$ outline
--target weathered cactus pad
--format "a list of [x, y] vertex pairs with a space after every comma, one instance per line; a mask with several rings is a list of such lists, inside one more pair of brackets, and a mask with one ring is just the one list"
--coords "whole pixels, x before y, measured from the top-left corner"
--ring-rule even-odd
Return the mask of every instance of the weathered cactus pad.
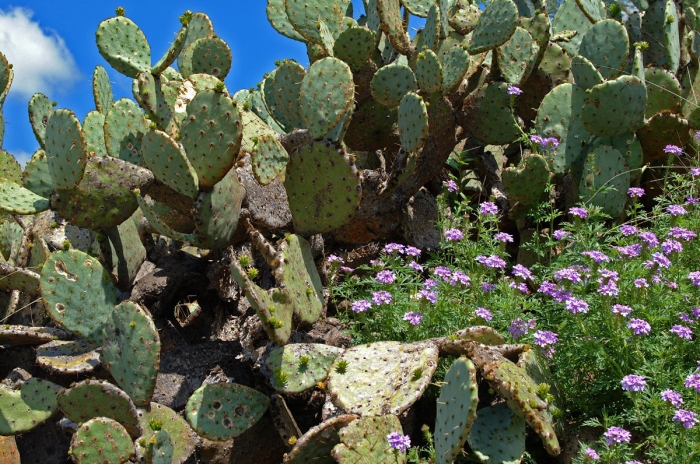
[[126, 98], [122, 98], [112, 105], [105, 118], [104, 128], [105, 144], [109, 155], [137, 165], [142, 165], [142, 159], [141, 146], [143, 137], [148, 130], [148, 123], [139, 106], [132, 101]]
[[379, 16], [380, 23], [380, 27], [388, 39], [392, 47], [403, 54], [407, 54], [410, 48], [410, 39], [407, 33], [404, 29], [401, 14], [400, 4], [399, 0], [376, 0], [376, 9]]
[[426, 341], [406, 344], [397, 342], [379, 342], [352, 347], [337, 358], [332, 367], [328, 379], [328, 387], [333, 397], [333, 403], [348, 412], [368, 416], [387, 414], [401, 414], [417, 401], [427, 387], [437, 366], [438, 350], [434, 343]]
[[154, 324], [148, 312], [138, 304], [127, 300], [116, 306], [104, 325], [103, 336], [102, 363], [110, 372], [118, 384], [130, 397], [136, 405], [141, 406], [149, 404], [156, 382], [160, 358], [160, 340]]
[[287, 169], [284, 183], [296, 232], [306, 235], [328, 232], [350, 222], [357, 211], [361, 195], [360, 174], [342, 147], [334, 142], [318, 142], [302, 147], [291, 154]]
[[195, 222], [197, 229], [195, 234], [203, 245], [204, 248], [215, 249], [226, 246], [236, 229], [238, 222], [242, 202], [245, 195], [245, 189], [239, 181], [235, 170], [231, 168], [222, 180], [215, 184], [212, 190], [201, 194], [194, 206]]
[[300, 438], [289, 453], [284, 457], [284, 464], [304, 464], [313, 462], [315, 464], [337, 464], [331, 455], [333, 448], [340, 443], [339, 431], [344, 427], [359, 418], [355, 415], [341, 415], [329, 419], [310, 429]]
[[[344, 350], [333, 346], [322, 344], [300, 343], [302, 344], [290, 344], [272, 349], [264, 362], [272, 377], [271, 384], [277, 391], [287, 394], [300, 393], [309, 389], [316, 387], [317, 383], [325, 380], [334, 361]], [[279, 380], [285, 380], [285, 384], [280, 384]]]
[[210, 440], [227, 440], [237, 437], [253, 426], [269, 408], [269, 398], [258, 391], [245, 386], [233, 383], [216, 383], [202, 386], [191, 395], [186, 406], [186, 418], [189, 423], [198, 434]]
[[17, 446], [16, 441], [14, 436], [0, 436], [0, 462], [4, 464], [21, 464], [19, 450]]
[[37, 364], [48, 371], [63, 374], [86, 374], [95, 370], [100, 364], [100, 357], [97, 346], [85, 340], [67, 341], [59, 340], [55, 340], [37, 348], [36, 353], [36, 360]]
[[143, 430], [139, 422], [136, 407], [126, 393], [110, 383], [105, 381], [93, 380], [86, 380], [76, 384], [72, 387], [61, 391], [57, 399], [59, 406], [68, 419], [79, 424], [97, 417], [104, 417], [112, 419], [123, 425], [131, 437], [135, 439], [142, 435]]
[[26, 165], [21, 175], [21, 184], [27, 189], [43, 198], [49, 198], [54, 189], [50, 173], [48, 168], [48, 164], [44, 150], [37, 150], [33, 155], [31, 159]]
[[480, 88], [465, 98], [458, 116], [459, 123], [465, 130], [469, 134], [479, 141], [485, 144], [498, 145], [510, 143], [518, 139], [521, 134], [511, 107], [511, 96], [507, 94], [508, 84], [504, 82], [494, 82]]
[[58, 409], [56, 396], [61, 387], [51, 382], [36, 378], [31, 378], [23, 383], [19, 390], [12, 390], [7, 386], [0, 384], [0, 435], [13, 435], [29, 431], [51, 418]]
[[159, 430], [149, 442], [144, 453], [148, 462], [152, 464], [170, 464], [173, 462], [174, 452], [174, 448], [172, 440], [169, 433], [164, 430]]
[[343, 20], [351, 0], [341, 0], [333, 2], [328, 2], [324, 0], [285, 0], [286, 13], [289, 21], [297, 32], [306, 40], [318, 44], [322, 43], [321, 35], [318, 24], [320, 20], [327, 25], [335, 38], [343, 30]]
[[0, 345], [37, 345], [47, 343], [55, 340], [68, 338], [72, 336], [69, 332], [59, 328], [47, 327], [33, 327], [17, 325], [2, 325], [0, 328]]
[[476, 409], [478, 402], [478, 386], [476, 380], [476, 370], [472, 361], [461, 356], [455, 360], [446, 374], [437, 403], [437, 409], [434, 435], [435, 439], [434, 445], [438, 464], [450, 464], [460, 452], [469, 434], [473, 423], [476, 418]]
[[142, 437], [146, 443], [150, 443], [152, 438], [156, 435], [158, 431], [152, 428], [151, 423], [156, 422], [161, 426], [161, 430], [166, 431], [170, 436], [173, 446], [173, 453], [172, 464], [182, 464], [191, 456], [194, 451], [198, 441], [198, 437], [185, 420], [173, 410], [157, 403], [151, 403], [147, 409], [139, 409], [138, 412], [140, 424], [144, 432]]
[[120, 464], [128, 461], [134, 450], [134, 445], [125, 428], [117, 422], [111, 419], [103, 417], [97, 417], [82, 424], [74, 434], [71, 441], [70, 453], [76, 464], [86, 464], [109, 463]]
[[390, 414], [385, 416], [365, 417], [355, 420], [339, 431], [340, 443], [333, 448], [332, 455], [339, 464], [362, 463], [391, 463], [402, 464], [406, 462], [405, 451], [397, 452], [391, 448], [386, 437], [393, 432], [401, 432], [402, 428], [398, 417]]
[[259, 137], [252, 154], [252, 167], [253, 173], [257, 181], [262, 185], [267, 185], [283, 172], [289, 160], [289, 155], [284, 148], [273, 134], [267, 133]]
[[84, 338], [99, 344], [102, 340], [102, 329], [116, 302], [116, 292], [110, 276], [98, 260], [78, 250], [57, 251], [49, 257], [41, 271], [41, 291], [45, 306], [50, 316], [62, 326]]
[[506, 403], [501, 403], [478, 410], [478, 415], [471, 429], [471, 433], [468, 440], [470, 447], [482, 462], [492, 464], [520, 464], [525, 450], [525, 420], [513, 412]]
[[32, 96], [29, 102], [28, 107], [29, 117], [33, 132], [41, 148], [45, 148], [45, 134], [49, 123], [49, 119], [53, 112], [53, 107], [50, 100], [43, 94], [37, 93]]

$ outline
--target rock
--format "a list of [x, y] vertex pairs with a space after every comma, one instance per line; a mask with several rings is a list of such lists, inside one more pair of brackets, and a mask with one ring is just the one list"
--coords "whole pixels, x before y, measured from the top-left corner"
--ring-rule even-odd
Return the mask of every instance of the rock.
[[400, 220], [402, 233], [407, 244], [413, 246], [423, 249], [430, 250], [434, 250], [439, 247], [440, 239], [440, 232], [435, 223], [438, 218], [438, 207], [437, 202], [433, 196], [428, 193], [425, 189], [421, 189], [411, 198], [403, 208]]

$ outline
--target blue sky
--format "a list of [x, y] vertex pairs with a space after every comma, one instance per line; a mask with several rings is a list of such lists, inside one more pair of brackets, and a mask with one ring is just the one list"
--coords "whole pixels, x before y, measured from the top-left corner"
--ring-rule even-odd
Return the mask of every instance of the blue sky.
[[[135, 1], [131, 0], [109, 1], [52, 1], [34, 0], [0, 4], [0, 49], [14, 65], [15, 79], [3, 109], [5, 121], [5, 135], [2, 148], [14, 155], [23, 164], [38, 147], [29, 123], [27, 105], [32, 94], [39, 91], [58, 103], [58, 107], [72, 109], [81, 121], [88, 112], [94, 109], [91, 84], [94, 67], [99, 64], [106, 68], [110, 76], [116, 98], [131, 97], [131, 80], [113, 70], [99, 54], [95, 42], [95, 31], [102, 20], [113, 16], [117, 5], [126, 8], [126, 15], [140, 27], [150, 43], [153, 63], [164, 53], [180, 27], [179, 17], [185, 10], [200, 11], [208, 14], [214, 25], [214, 31], [231, 47], [233, 58], [232, 70], [224, 81], [230, 92], [255, 86], [265, 73], [274, 69], [274, 61], [292, 57], [308, 68], [305, 45], [282, 36], [274, 30], [266, 19], [266, 0], [201, 1]], [[353, 0], [356, 19], [363, 11], [362, 0]]]

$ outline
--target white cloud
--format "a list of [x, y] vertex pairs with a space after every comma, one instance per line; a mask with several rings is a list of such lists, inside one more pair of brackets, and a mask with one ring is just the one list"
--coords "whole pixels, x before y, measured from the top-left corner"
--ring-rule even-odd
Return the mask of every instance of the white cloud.
[[0, 9], [0, 50], [12, 65], [15, 74], [10, 93], [25, 97], [29, 97], [38, 91], [50, 95], [52, 91], [68, 87], [79, 78], [80, 74], [74, 59], [62, 38], [53, 31], [42, 29], [37, 21], [32, 21], [33, 11], [15, 6], [7, 11]]

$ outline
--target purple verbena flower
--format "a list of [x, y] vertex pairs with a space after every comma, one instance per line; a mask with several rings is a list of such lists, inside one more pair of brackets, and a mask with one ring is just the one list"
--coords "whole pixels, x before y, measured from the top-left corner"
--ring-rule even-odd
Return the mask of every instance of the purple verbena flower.
[[510, 95], [517, 96], [522, 94], [523, 93], [521, 89], [518, 87], [514, 85], [509, 85], [507, 89], [507, 94]]
[[650, 324], [646, 321], [642, 319], [635, 318], [631, 318], [628, 323], [628, 328], [632, 330], [635, 335], [649, 335], [651, 328]]
[[600, 459], [600, 457], [596, 451], [594, 449], [590, 448], [586, 448], [583, 453], [584, 453], [584, 462], [589, 461], [596, 461]]
[[623, 428], [615, 426], [610, 426], [604, 434], [606, 441], [606, 445], [610, 446], [614, 443], [618, 443], [629, 442], [631, 439], [631, 433]]
[[506, 262], [503, 259], [496, 255], [492, 255], [488, 257], [481, 255], [474, 259], [481, 264], [487, 267], [492, 268], [498, 268], [502, 269], [506, 266]]
[[542, 354], [547, 357], [551, 358], [555, 350], [551, 347], [558, 342], [558, 336], [555, 332], [538, 330], [534, 334], [534, 343], [541, 347]]
[[587, 313], [589, 310], [589, 306], [587, 302], [578, 298], [572, 297], [567, 299], [565, 304], [566, 310], [567, 310], [574, 314], [581, 313]]
[[457, 241], [462, 240], [463, 236], [464, 236], [462, 232], [459, 229], [453, 228], [449, 229], [445, 232], [445, 238], [450, 241]]
[[393, 300], [392, 294], [388, 291], [380, 290], [381, 291], [374, 292], [372, 296], [372, 300], [375, 305], [390, 304]]
[[629, 306], [618, 304], [616, 304], [612, 306], [612, 310], [611, 310], [614, 315], [620, 315], [624, 317], [628, 317], [632, 312], [633, 310], [634, 309]]
[[626, 258], [632, 258], [640, 256], [643, 247], [639, 244], [633, 244], [626, 246], [614, 246], [613, 248], [617, 250], [620, 255]]
[[695, 177], [700, 176], [700, 167], [695, 167], [697, 168], [691, 168], [690, 172], [693, 177]]
[[548, 296], [553, 296], [556, 291], [558, 290], [558, 286], [557, 285], [553, 283], [548, 281], [544, 281], [539, 287], [537, 291], [538, 293], [542, 293]]
[[397, 243], [388, 243], [390, 244], [385, 245], [384, 250], [385, 253], [390, 254], [398, 252], [399, 253], [403, 254], [405, 250], [405, 246]]
[[669, 255], [675, 252], [678, 253], [682, 252], [684, 246], [679, 242], [672, 239], [668, 239], [662, 243], [661, 246], [662, 251], [667, 255]]
[[348, 273], [352, 273], [354, 270], [353, 268], [345, 266], [341, 266], [340, 269], [340, 271]]
[[696, 197], [690, 196], [686, 196], [685, 199], [685, 204], [692, 205], [698, 205], [700, 202]]
[[698, 287], [700, 287], [700, 271], [696, 271], [688, 273], [688, 277], [691, 281], [692, 284]]
[[670, 214], [674, 216], [685, 215], [687, 212], [685, 208], [681, 205], [669, 205], [666, 209], [666, 211]]
[[379, 272], [378, 272], [376, 276], [376, 280], [378, 283], [387, 284], [393, 284], [396, 278], [395, 274], [390, 270], [384, 270]]
[[679, 227], [671, 227], [668, 233], [668, 236], [686, 241], [689, 241], [697, 237], [696, 233], [687, 229]]
[[414, 311], [411, 311], [404, 314], [403, 320], [407, 321], [412, 325], [416, 325], [420, 324], [421, 321], [423, 316], [422, 314]]
[[411, 441], [409, 435], [404, 435], [397, 431], [395, 431], [390, 433], [387, 437], [387, 439], [391, 448], [399, 451], [404, 452], [411, 447]]
[[643, 231], [638, 233], [638, 237], [643, 241], [645, 242], [648, 248], [653, 248], [659, 245], [659, 241], [655, 234], [652, 232], [647, 231]]
[[646, 377], [633, 374], [623, 377], [621, 384], [623, 390], [634, 392], [640, 392], [644, 390], [647, 385], [646, 381]]
[[683, 312], [681, 312], [678, 314], [681, 321], [683, 322], [692, 324], [693, 322], [689, 315]]
[[418, 298], [427, 300], [433, 304], [437, 304], [437, 296], [434, 292], [424, 289], [423, 289], [418, 292]]
[[601, 252], [596, 250], [591, 250], [587, 251], [581, 252], [581, 254], [590, 258], [597, 263], [607, 262], [611, 259], [608, 256]]
[[492, 202], [485, 202], [480, 205], [480, 214], [483, 215], [498, 214], [498, 208], [496, 204]]
[[330, 254], [327, 260], [329, 264], [337, 263], [341, 264], [345, 262], [344, 261], [343, 258], [340, 257], [333, 254]]
[[599, 293], [605, 296], [613, 297], [617, 296], [619, 292], [619, 288], [614, 280], [611, 280], [605, 283], [601, 283], [597, 291]]
[[560, 230], [555, 230], [553, 234], [553, 238], [556, 240], [561, 240], [570, 236], [570, 232], [564, 230], [558, 229]]
[[369, 301], [365, 300], [359, 300], [352, 303], [351, 308], [354, 312], [359, 313], [363, 312], [370, 309], [372, 305]]
[[413, 246], [407, 246], [405, 250], [405, 254], [409, 256], [413, 256], [416, 257], [420, 256], [421, 252], [422, 251], [418, 248]]
[[468, 275], [461, 271], [458, 270], [454, 272], [450, 278], [450, 284], [453, 285], [459, 283], [465, 286], [469, 286], [471, 281], [470, 277]]
[[621, 233], [625, 236], [629, 236], [637, 233], [637, 229], [634, 225], [625, 224], [620, 227], [620, 229]]
[[487, 321], [491, 321], [493, 317], [493, 315], [490, 311], [485, 308], [481, 307], [478, 307], [475, 312], [475, 313], [478, 317], [482, 318]]
[[681, 338], [692, 340], [692, 336], [693, 334], [692, 330], [688, 327], [682, 325], [676, 324], [669, 331], [677, 335]]
[[503, 243], [509, 242], [513, 242], [513, 236], [510, 234], [504, 232], [500, 232], [496, 234], [495, 234], [494, 238], [496, 241], [505, 242]]
[[664, 152], [670, 154], [678, 156], [681, 156], [683, 151], [681, 147], [672, 144], [668, 144], [664, 149]]
[[554, 279], [558, 281], [564, 280], [568, 280], [574, 283], [581, 283], [582, 279], [580, 274], [576, 268], [572, 267], [568, 267], [555, 272]]
[[446, 283], [451, 276], [453, 272], [448, 268], [444, 266], [438, 266], [434, 269], [433, 273], [437, 276], [443, 279]]
[[408, 264], [409, 268], [410, 268], [416, 271], [421, 272], [423, 271], [423, 266], [418, 263], [414, 261], [412, 261]]
[[681, 394], [670, 389], [667, 389], [661, 392], [661, 396], [662, 400], [670, 402], [674, 407], [678, 408], [683, 402], [682, 396]]
[[695, 413], [687, 410], [679, 409], [674, 413], [673, 421], [679, 422], [687, 429], [693, 428], [698, 421], [697, 417]]
[[694, 389], [696, 392], [700, 393], [700, 373], [693, 373], [686, 377], [685, 384], [684, 382], [685, 387]]
[[496, 285], [491, 283], [486, 282], [482, 282], [481, 284], [482, 290], [484, 293], [488, 293], [490, 291], [494, 290], [496, 287]]
[[428, 290], [432, 290], [434, 288], [438, 285], [437, 281], [433, 279], [426, 279], [426, 280], [424, 283], [424, 289]]
[[521, 318], [517, 318], [512, 321], [510, 326], [508, 330], [511, 334], [514, 340], [516, 340], [522, 336], [528, 333], [529, 329], [529, 325], [527, 321], [526, 321]]
[[517, 264], [513, 266], [512, 273], [514, 276], [523, 278], [524, 279], [532, 279], [532, 272], [526, 267], [521, 264]]
[[453, 180], [448, 180], [443, 182], [443, 186], [450, 192], [452, 193], [457, 191], [458, 187], [457, 183]]
[[635, 187], [630, 187], [628, 190], [628, 195], [633, 198], [637, 198], [642, 196], [646, 193], [645, 192], [643, 188]]
[[643, 288], [647, 288], [650, 286], [649, 285], [646, 279], [642, 278], [637, 278], [639, 279], [635, 279], [634, 282], [635, 287], [640, 288], [645, 287]]
[[573, 207], [569, 209], [569, 214], [582, 218], [586, 218], [588, 217], [588, 213], [586, 209], [581, 207]]

